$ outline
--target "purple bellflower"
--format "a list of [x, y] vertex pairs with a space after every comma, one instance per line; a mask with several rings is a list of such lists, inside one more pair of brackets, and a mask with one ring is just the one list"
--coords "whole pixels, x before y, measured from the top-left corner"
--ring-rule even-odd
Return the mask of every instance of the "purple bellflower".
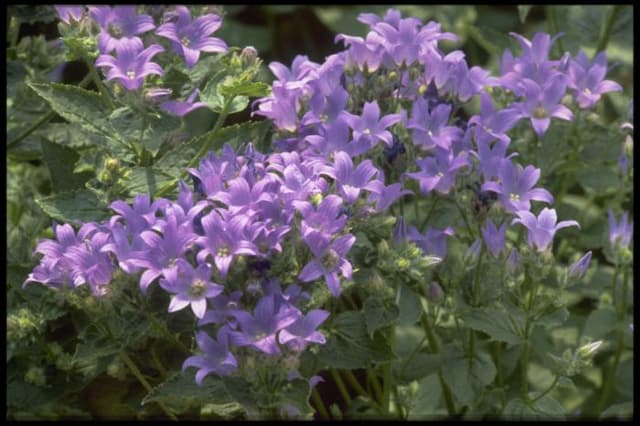
[[182, 366], [183, 371], [189, 367], [194, 367], [198, 368], [196, 375], [196, 384], [201, 385], [204, 378], [210, 373], [214, 373], [220, 376], [226, 376], [232, 373], [238, 366], [237, 361], [233, 354], [229, 351], [228, 344], [228, 330], [224, 327], [219, 330], [216, 342], [205, 332], [201, 331], [196, 334], [196, 341], [200, 350], [204, 354], [189, 357], [184, 362]]
[[299, 275], [299, 279], [304, 282], [312, 281], [324, 275], [325, 280], [330, 291], [334, 297], [338, 297], [340, 293], [340, 282], [338, 276], [339, 270], [345, 279], [350, 279], [352, 274], [352, 264], [346, 259], [346, 255], [355, 241], [355, 236], [348, 234], [340, 237], [330, 243], [320, 236], [316, 234], [311, 234], [305, 239], [314, 257], [302, 270]]
[[85, 7], [83, 6], [61, 5], [55, 5], [54, 7], [58, 15], [60, 20], [67, 24], [71, 24], [71, 20], [78, 21], [82, 19], [84, 13]]
[[435, 152], [435, 157], [429, 156], [415, 161], [420, 168], [419, 172], [406, 173], [407, 176], [418, 181], [422, 193], [427, 194], [434, 190], [446, 195], [455, 183], [455, 181], [458, 169], [469, 165], [466, 152], [462, 152], [455, 157], [451, 151], [438, 148]]
[[152, 57], [165, 50], [160, 45], [154, 44], [141, 51], [142, 46], [136, 46], [130, 43], [124, 43], [116, 48], [117, 57], [106, 54], [100, 55], [96, 61], [96, 66], [104, 67], [109, 69], [106, 75], [106, 80], [111, 80], [116, 79], [129, 91], [137, 90], [141, 87], [146, 76], [153, 74], [163, 76], [163, 69], [156, 63], [151, 61]]
[[185, 101], [166, 101], [160, 105], [161, 109], [174, 116], [183, 117], [191, 112], [195, 110], [203, 107], [207, 107], [207, 104], [204, 102], [194, 102], [199, 95], [199, 90], [196, 88], [189, 96]]
[[361, 190], [366, 190], [371, 192], [380, 193], [382, 184], [378, 179], [371, 180], [380, 172], [369, 159], [361, 161], [355, 169], [351, 158], [345, 151], [339, 151], [334, 154], [334, 165], [326, 167], [323, 173], [334, 179], [340, 195], [345, 199], [348, 204], [352, 204], [357, 201]]
[[345, 112], [344, 116], [347, 123], [353, 130], [353, 137], [357, 142], [370, 146], [375, 146], [381, 140], [388, 146], [392, 146], [393, 140], [391, 133], [385, 129], [401, 121], [401, 114], [389, 114], [380, 118], [380, 109], [376, 100], [372, 102], [368, 102], [364, 104], [362, 116], [361, 117]]
[[235, 346], [250, 346], [266, 354], [273, 355], [277, 355], [281, 353], [276, 338], [276, 334], [281, 330], [293, 324], [301, 315], [297, 309], [281, 304], [277, 307], [274, 294], [261, 297], [257, 304], [252, 315], [247, 312], [242, 310], [234, 311], [233, 315], [235, 316], [240, 326], [241, 331], [232, 331], [229, 333], [231, 341]]
[[480, 96], [481, 114], [472, 116], [468, 121], [469, 125], [475, 125], [475, 136], [477, 144], [489, 142], [495, 139], [508, 143], [510, 142], [510, 138], [505, 134], [514, 127], [521, 117], [520, 113], [514, 109], [508, 108], [496, 111], [489, 95], [483, 92]]
[[408, 232], [409, 240], [415, 243], [418, 247], [422, 249], [426, 256], [435, 256], [441, 259], [445, 259], [447, 252], [447, 237], [450, 237], [454, 235], [454, 229], [449, 226], [442, 230], [429, 227], [425, 233], [426, 234], [422, 234], [414, 227], [410, 225]]
[[498, 257], [500, 253], [506, 250], [506, 244], [505, 240], [506, 234], [507, 223], [503, 223], [498, 230], [491, 220], [487, 217], [486, 226], [482, 230], [482, 235], [485, 243], [487, 247], [494, 257]]
[[185, 260], [181, 258], [176, 260], [176, 267], [166, 271], [164, 275], [165, 278], [160, 280], [160, 286], [168, 292], [175, 293], [172, 298], [167, 312], [175, 312], [184, 308], [189, 305], [197, 318], [201, 319], [204, 317], [207, 307], [207, 299], [216, 297], [223, 291], [223, 287], [210, 281], [211, 274], [212, 270], [211, 265], [205, 263], [201, 264], [195, 269]]
[[528, 211], [531, 207], [530, 202], [532, 200], [543, 201], [549, 204], [553, 204], [554, 198], [546, 189], [540, 188], [533, 188], [540, 178], [540, 170], [531, 165], [523, 169], [520, 165], [505, 159], [500, 164], [498, 168], [498, 174], [499, 182], [486, 182], [480, 187], [484, 191], [489, 191], [497, 193], [502, 204], [506, 210], [514, 214], [518, 211], [524, 210]]
[[319, 325], [329, 316], [329, 312], [317, 309], [313, 309], [286, 328], [280, 331], [278, 338], [280, 344], [285, 344], [292, 350], [298, 352], [304, 350], [309, 343], [315, 343], [324, 344], [326, 341], [325, 336], [316, 330]]
[[543, 137], [549, 127], [552, 116], [567, 121], [573, 120], [573, 113], [565, 106], [559, 103], [565, 94], [567, 85], [565, 75], [560, 73], [556, 73], [541, 85], [530, 79], [524, 79], [522, 82], [525, 100], [521, 103], [517, 103], [512, 106], [520, 113], [522, 117], [530, 118], [533, 128], [539, 138]]
[[90, 16], [100, 25], [101, 30], [98, 36], [98, 46], [100, 53], [107, 54], [124, 46], [130, 46], [136, 50], [140, 50], [144, 47], [142, 41], [137, 35], [153, 30], [155, 27], [152, 16], [146, 15], [137, 15], [136, 6], [90, 6], [89, 9]]
[[619, 223], [616, 220], [612, 210], [610, 208], [608, 212], [609, 224], [609, 239], [610, 245], [614, 248], [618, 246], [623, 247], [628, 247], [633, 234], [633, 222], [628, 222], [628, 213], [624, 211]]
[[201, 51], [208, 52], [227, 52], [227, 45], [223, 40], [209, 36], [221, 27], [222, 20], [219, 16], [212, 14], [207, 14], [199, 17], [192, 21], [190, 12], [188, 8], [184, 6], [177, 6], [176, 9], [177, 18], [176, 22], [167, 22], [158, 27], [156, 31], [157, 35], [171, 40], [175, 51], [184, 56], [187, 67], [191, 68], [198, 62]]
[[440, 104], [434, 107], [429, 107], [428, 101], [423, 98], [418, 98], [413, 104], [411, 118], [408, 122], [407, 129], [412, 129], [412, 137], [414, 144], [418, 145], [424, 150], [429, 150], [437, 146], [446, 150], [450, 149], [453, 140], [461, 136], [461, 130], [457, 127], [447, 125], [451, 112], [451, 105], [447, 104]]
[[245, 229], [249, 222], [249, 218], [244, 215], [234, 216], [228, 221], [222, 219], [219, 213], [213, 211], [202, 218], [202, 225], [205, 235], [196, 239], [196, 243], [202, 248], [197, 255], [197, 260], [201, 263], [205, 261], [208, 256], [213, 257], [216, 266], [222, 278], [226, 277], [230, 266], [234, 258], [241, 255], [258, 255], [258, 250], [254, 243], [248, 240], [245, 234]]
[[582, 278], [585, 274], [589, 266], [593, 252], [589, 251], [570, 266], [568, 273], [568, 279], [578, 280]]
[[578, 223], [574, 220], [564, 221], [557, 223], [557, 215], [554, 209], [543, 208], [538, 217], [528, 211], [522, 210], [517, 212], [518, 218], [513, 219], [512, 224], [519, 223], [528, 228], [528, 243], [531, 248], [536, 248], [538, 252], [543, 252], [548, 248], [556, 232], [560, 229], [571, 226], [575, 226], [580, 227]]
[[580, 51], [570, 63], [568, 70], [569, 83], [569, 87], [574, 90], [575, 98], [580, 108], [586, 109], [593, 108], [600, 98], [602, 94], [614, 91], [621, 91], [622, 87], [617, 83], [610, 80], [604, 80], [607, 69], [607, 60], [605, 52], [600, 52], [591, 63], [584, 52]]

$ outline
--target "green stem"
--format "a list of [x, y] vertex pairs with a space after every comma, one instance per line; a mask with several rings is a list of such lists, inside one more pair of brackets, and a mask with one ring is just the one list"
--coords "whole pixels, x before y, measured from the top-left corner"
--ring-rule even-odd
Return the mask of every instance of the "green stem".
[[316, 408], [316, 409], [322, 418], [327, 419], [327, 420], [331, 418], [318, 392], [316, 388], [313, 388], [311, 393], [312, 399]]
[[367, 374], [369, 381], [371, 384], [375, 398], [379, 405], [383, 404], [382, 403], [382, 390], [379, 383], [377, 379], [377, 376], [374, 370], [370, 367], [368, 367], [367, 370]]
[[[429, 343], [432, 353], [436, 354], [440, 352], [440, 346], [438, 340], [433, 331], [430, 324], [426, 312], [421, 316], [421, 320], [425, 333], [426, 337]], [[439, 372], [439, 379], [442, 389], [446, 407], [449, 415], [455, 415], [455, 407], [450, 389], [446, 383], [442, 374], [442, 369]]]
[[343, 399], [347, 408], [351, 405], [351, 399], [346, 387], [340, 376], [338, 372], [335, 368], [331, 368], [330, 373]]
[[[425, 218], [420, 227], [423, 231], [428, 222], [431, 216], [435, 209], [436, 205], [437, 205], [440, 198], [436, 196], [436, 197], [428, 213]], [[416, 212], [416, 217], [417, 219], [418, 215]], [[417, 205], [417, 200], [416, 203]]]
[[548, 394], [556, 385], [558, 381], [561, 376], [556, 376], [550, 386], [542, 393], [530, 401], [530, 405], [534, 403]]
[[[534, 283], [530, 290], [527, 311], [527, 317], [525, 323], [522, 349], [521, 354], [521, 397], [523, 401], [528, 401], [528, 374], [527, 376], [529, 359], [529, 340], [531, 328], [531, 311], [535, 303], [537, 288], [537, 283]], [[525, 282], [530, 282], [530, 273], [528, 269], [525, 272]]]
[[372, 399], [359, 382], [350, 370], [342, 370], [343, 375], [344, 375], [347, 382], [356, 393], [368, 399]]
[[393, 381], [390, 362], [383, 365], [383, 384], [382, 401], [383, 409], [386, 413], [390, 413], [390, 399], [391, 389], [395, 387]]
[[[558, 28], [557, 17], [555, 11], [555, 6], [546, 6], [545, 10], [550, 26], [550, 31], [552, 34], [552, 36], [558, 33]], [[564, 55], [564, 50], [563, 46], [562, 37], [559, 37], [556, 42], [560, 52], [560, 56]]]
[[441, 369], [439, 372], [439, 380], [443, 391], [443, 395], [447, 411], [450, 416], [455, 415], [455, 407], [451, 391], [449, 387], [444, 379], [443, 374]]
[[[218, 116], [217, 120], [210, 134], [214, 135], [221, 128], [227, 117], [234, 97], [231, 97], [226, 100], [222, 110]], [[187, 169], [194, 167], [197, 163], [211, 148], [212, 141], [215, 140], [211, 137], [208, 142], [204, 144], [200, 150], [184, 169], [183, 175], [187, 173]], [[169, 191], [178, 183], [178, 179], [173, 179], [173, 180], [160, 189], [156, 193], [156, 197], [160, 197], [165, 195]]]
[[393, 392], [394, 400], [398, 415], [399, 420], [405, 420], [407, 416], [406, 414], [406, 410], [405, 409], [400, 402], [400, 400], [397, 385], [392, 388]]
[[[49, 122], [52, 118], [56, 116], [56, 112], [52, 110], [45, 114], [39, 119], [31, 126], [20, 134], [14, 140], [7, 143], [7, 149], [13, 148], [14, 146], [18, 144], [41, 126]], [[91, 75], [89, 74], [79, 83], [79, 87], [86, 87], [91, 80]]]
[[472, 228], [464, 211], [464, 210], [457, 200], [457, 198], [454, 198], [455, 205], [456, 205], [467, 228], [469, 234], [472, 240], [474, 239], [474, 233]]
[[[153, 388], [147, 381], [144, 377], [131, 358], [127, 354], [125, 351], [120, 352], [120, 357], [138, 380], [143, 386], [147, 392], [151, 392]], [[157, 400], [157, 402], [160, 407], [170, 419], [176, 421], [178, 420], [176, 416], [161, 402]]]
[[610, 398], [615, 380], [617, 371], [624, 346], [624, 335], [622, 330], [618, 330], [617, 337], [617, 341], [616, 350], [613, 363], [610, 370], [608, 375], [606, 375], [606, 380], [603, 386], [601, 397], [598, 403], [598, 407], [597, 412], [601, 413], [607, 404]]
[[102, 80], [97, 72], [95, 65], [90, 61], [86, 59], [86, 63], [89, 69], [89, 73], [94, 83], [103, 97], [107, 102], [112, 109], [114, 105], [111, 95], [110, 95], [102, 81]]
[[622, 8], [620, 5], [614, 5], [613, 8], [608, 16], [604, 26], [601, 31], [597, 46], [593, 56], [606, 49], [611, 33], [617, 17], [620, 12], [621, 12]]
[[474, 278], [472, 290], [472, 306], [477, 307], [479, 303], [480, 283], [479, 284], [480, 272], [482, 267], [482, 263], [485, 252], [485, 245], [482, 243], [476, 266], [474, 273]]

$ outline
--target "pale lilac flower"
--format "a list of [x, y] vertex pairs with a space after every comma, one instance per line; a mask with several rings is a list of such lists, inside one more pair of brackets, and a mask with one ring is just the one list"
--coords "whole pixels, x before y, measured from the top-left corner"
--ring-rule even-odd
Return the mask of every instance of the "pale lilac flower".
[[523, 210], [531, 210], [530, 200], [543, 201], [551, 205], [554, 200], [552, 195], [546, 189], [540, 188], [533, 188], [540, 178], [540, 170], [531, 165], [523, 169], [519, 164], [515, 164], [508, 160], [504, 160], [500, 164], [498, 171], [499, 182], [486, 182], [480, 187], [484, 191], [489, 191], [497, 193], [502, 204], [506, 210], [512, 213]]
[[425, 255], [431, 256], [435, 256], [441, 259], [445, 259], [447, 252], [447, 238], [454, 235], [454, 229], [449, 226], [442, 230], [439, 230], [428, 226], [426, 233], [422, 235], [415, 227], [411, 226], [409, 229], [409, 239], [422, 249]]
[[184, 6], [176, 6], [177, 22], [167, 22], [158, 27], [156, 31], [157, 35], [171, 40], [175, 51], [183, 55], [188, 68], [192, 68], [198, 61], [200, 56], [200, 51], [209, 52], [227, 52], [227, 45], [223, 40], [209, 36], [221, 27], [222, 20], [219, 16], [212, 14], [207, 14], [199, 17], [192, 21], [190, 12], [188, 8]]
[[330, 243], [324, 239], [315, 234], [310, 234], [305, 240], [309, 247], [314, 257], [302, 270], [299, 275], [299, 279], [304, 282], [312, 281], [323, 276], [330, 291], [334, 297], [338, 297], [340, 293], [340, 283], [337, 272], [341, 272], [344, 278], [350, 279], [352, 274], [352, 264], [346, 259], [346, 255], [355, 241], [355, 236], [348, 234], [338, 238]]
[[539, 138], [543, 137], [549, 127], [552, 116], [567, 121], [573, 120], [573, 113], [565, 106], [559, 103], [566, 92], [566, 76], [560, 73], [556, 73], [543, 84], [541, 85], [530, 79], [524, 79], [522, 83], [524, 95], [524, 102], [513, 104], [512, 107], [521, 114], [522, 117], [530, 118], [534, 130]]
[[425, 98], [419, 98], [413, 103], [411, 117], [408, 121], [406, 128], [412, 130], [412, 140], [414, 144], [419, 146], [424, 150], [429, 150], [437, 146], [446, 150], [450, 149], [453, 140], [461, 137], [461, 129], [454, 126], [446, 126], [450, 117], [452, 107], [448, 104], [441, 104], [431, 107]]
[[109, 226], [113, 227], [116, 222], [124, 219], [127, 231], [132, 235], [138, 234], [144, 230], [150, 229], [156, 223], [156, 216], [158, 212], [163, 211], [171, 204], [167, 199], [162, 198], [156, 199], [152, 204], [150, 194], [139, 194], [134, 198], [132, 206], [121, 200], [116, 200], [110, 204], [110, 208], [117, 213], [109, 221]]
[[199, 95], [199, 91], [196, 87], [193, 91], [185, 101], [167, 101], [161, 104], [160, 108], [170, 114], [175, 116], [182, 117], [197, 109], [208, 106], [205, 102], [194, 102]]
[[480, 97], [481, 114], [472, 116], [467, 123], [474, 126], [476, 142], [479, 146], [482, 143], [488, 143], [496, 139], [500, 140], [503, 144], [508, 145], [510, 139], [505, 133], [511, 130], [522, 117], [520, 113], [511, 107], [496, 111], [489, 95], [483, 92]]
[[494, 257], [498, 257], [500, 253], [506, 249], [506, 239], [505, 241], [506, 233], [507, 223], [503, 223], [499, 230], [488, 217], [484, 228], [482, 228], [482, 235], [485, 243], [487, 247]]
[[82, 19], [84, 13], [85, 7], [83, 6], [61, 5], [55, 5], [54, 8], [55, 8], [60, 20], [67, 24], [71, 24], [71, 20], [78, 21]]
[[608, 212], [609, 222], [609, 240], [611, 247], [628, 247], [633, 234], [633, 222], [628, 222], [628, 213], [624, 212], [618, 224], [611, 208]]
[[614, 91], [621, 91], [622, 87], [616, 82], [609, 80], [604, 80], [607, 70], [607, 60], [605, 52], [600, 52], [591, 63], [584, 52], [580, 51], [570, 63], [568, 69], [569, 87], [574, 90], [575, 98], [580, 108], [586, 109], [593, 108], [600, 98], [602, 94]]
[[412, 191], [403, 188], [403, 183], [398, 182], [387, 186], [383, 187], [381, 193], [370, 193], [367, 201], [375, 203], [375, 211], [382, 212], [388, 208], [400, 198], [405, 195], [414, 193]]
[[83, 244], [79, 244], [69, 247], [63, 256], [68, 260], [71, 271], [71, 277], [74, 288], [84, 284], [89, 284], [91, 291], [94, 296], [103, 296], [106, 292], [107, 285], [111, 282], [112, 274], [115, 268], [108, 254], [101, 251], [101, 248], [109, 241], [110, 233], [97, 231], [93, 233]]
[[237, 361], [233, 354], [229, 351], [228, 344], [228, 332], [224, 327], [219, 330], [216, 342], [205, 332], [201, 331], [196, 334], [196, 340], [198, 347], [203, 353], [202, 355], [192, 356], [188, 358], [183, 362], [182, 369], [183, 371], [189, 367], [194, 367], [198, 368], [196, 375], [196, 384], [201, 385], [204, 378], [212, 372], [220, 376], [227, 376], [237, 369]]
[[520, 256], [518, 252], [515, 248], [512, 248], [508, 256], [506, 266], [507, 272], [514, 275], [520, 270], [521, 263]]
[[468, 167], [469, 165], [466, 152], [462, 152], [455, 157], [451, 151], [437, 148], [435, 152], [435, 156], [429, 156], [415, 161], [420, 168], [419, 172], [406, 173], [407, 176], [418, 181], [422, 193], [427, 194], [434, 190], [446, 195], [454, 184], [459, 169], [463, 167]]
[[223, 286], [211, 282], [212, 267], [206, 263], [200, 264], [195, 270], [190, 263], [180, 257], [176, 262], [177, 268], [173, 268], [164, 272], [164, 279], [161, 279], [159, 283], [162, 288], [169, 292], [174, 294], [169, 305], [168, 312], [175, 312], [184, 308], [190, 305], [195, 316], [200, 319], [204, 317], [207, 306], [207, 299], [217, 297], [223, 290]]
[[568, 272], [568, 278], [571, 279], [578, 280], [582, 278], [585, 274], [589, 266], [592, 255], [592, 251], [588, 251], [585, 255], [571, 265]]
[[556, 232], [560, 229], [571, 226], [575, 226], [580, 227], [576, 220], [562, 221], [556, 224], [557, 220], [556, 211], [553, 209], [543, 208], [538, 217], [528, 211], [517, 211], [518, 218], [513, 219], [512, 224], [519, 223], [528, 228], [528, 243], [530, 247], [536, 248], [538, 252], [543, 252], [548, 248]]
[[324, 344], [326, 341], [325, 336], [316, 330], [319, 325], [326, 320], [329, 315], [328, 311], [313, 309], [290, 325], [280, 331], [278, 338], [280, 344], [286, 344], [292, 351], [299, 352], [304, 350], [309, 343], [313, 343]]
[[129, 43], [123, 43], [116, 50], [117, 57], [106, 54], [100, 55], [96, 61], [96, 66], [104, 67], [109, 69], [106, 76], [107, 80], [117, 79], [127, 90], [131, 91], [139, 89], [142, 85], [146, 76], [153, 74], [163, 76], [163, 69], [156, 63], [151, 61], [152, 57], [165, 50], [160, 45], [154, 44], [143, 50]]
[[240, 309], [240, 300], [242, 296], [242, 291], [234, 291], [228, 296], [222, 293], [210, 300], [209, 304], [210, 308], [198, 322], [198, 326], [202, 326], [210, 323], [217, 324], [226, 324], [233, 329], [237, 329], [237, 322], [233, 314], [236, 311]]
[[344, 116], [347, 123], [353, 130], [353, 137], [357, 142], [370, 146], [375, 146], [381, 139], [386, 145], [391, 146], [393, 142], [392, 134], [386, 129], [391, 126], [399, 122], [402, 118], [400, 114], [389, 114], [380, 118], [380, 109], [376, 100], [372, 102], [365, 102], [363, 109], [362, 116], [358, 116], [345, 112]]
[[155, 28], [152, 17], [147, 15], [137, 15], [136, 6], [89, 6], [89, 10], [90, 16], [99, 24], [101, 30], [98, 36], [98, 46], [100, 53], [107, 54], [125, 45], [130, 46], [136, 50], [140, 50], [144, 47], [142, 41], [137, 35], [147, 32]]

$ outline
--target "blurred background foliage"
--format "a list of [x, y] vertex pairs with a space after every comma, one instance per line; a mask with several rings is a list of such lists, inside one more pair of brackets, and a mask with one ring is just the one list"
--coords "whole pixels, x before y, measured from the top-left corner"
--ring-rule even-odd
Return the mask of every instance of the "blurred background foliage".
[[[573, 55], [581, 48], [590, 56], [606, 48], [610, 68], [606, 78], [620, 82], [625, 92], [609, 94], [598, 108], [600, 131], [584, 142], [581, 154], [583, 168], [545, 177], [565, 182], [557, 207], [560, 218], [575, 218], [584, 226], [574, 239], [560, 241], [557, 253], [567, 262], [587, 250], [594, 250], [594, 261], [584, 283], [571, 289], [570, 320], [534, 346], [542, 355], [555, 345], [555, 351], [576, 345], [582, 335], [605, 339], [615, 328], [598, 307], [608, 295], [602, 289], [611, 282], [613, 268], [601, 249], [607, 241], [607, 208], [612, 205], [633, 213], [633, 188], [624, 187], [614, 168], [624, 139], [620, 131], [607, 130], [633, 118], [629, 102], [633, 95], [633, 7], [629, 5], [560, 6], [472, 5], [354, 5], [350, 6], [270, 5], [225, 5], [223, 26], [216, 34], [232, 46], [255, 46], [264, 62], [262, 76], [267, 83], [273, 79], [266, 65], [275, 60], [289, 66], [296, 55], [307, 55], [312, 61], [322, 62], [326, 56], [343, 50], [343, 45], [334, 43], [337, 33], [364, 36], [368, 27], [355, 19], [362, 12], [382, 14], [391, 6], [400, 10], [403, 15], [441, 22], [443, 30], [457, 34], [461, 41], [441, 43], [445, 50], [463, 49], [470, 65], [483, 66], [498, 75], [500, 58], [506, 47], [519, 54], [520, 48], [509, 32], [516, 32], [530, 39], [537, 31], [565, 34], [555, 42], [551, 57], [558, 58], [567, 50]], [[139, 401], [144, 389], [131, 390], [131, 381], [123, 380], [117, 357], [100, 352], [72, 334], [84, 329], [91, 301], [81, 295], [65, 300], [36, 285], [22, 291], [21, 284], [37, 262], [30, 254], [40, 237], [52, 238], [51, 221], [33, 200], [50, 193], [51, 185], [40, 142], [45, 135], [36, 132], [7, 154], [7, 253], [7, 419], [147, 417], [156, 414], [148, 405], [141, 411]], [[58, 43], [57, 18], [52, 6], [9, 6], [7, 13], [7, 128], [9, 141], [44, 112], [44, 104], [21, 84], [26, 75], [76, 85], [88, 71], [82, 63], [65, 63]], [[576, 388], [564, 390], [558, 398], [571, 413], [588, 414], [598, 388], [614, 348], [606, 348], [597, 355], [593, 366], [576, 380]], [[633, 374], [632, 340], [624, 344], [632, 349], [621, 359], [613, 402], [632, 399]], [[536, 389], [544, 389], [551, 380], [550, 369], [538, 364], [529, 372]], [[235, 121], [244, 121], [250, 118], [250, 110], [233, 116]], [[424, 408], [433, 400], [431, 393], [424, 392]], [[329, 393], [328, 384], [320, 384], [320, 392]], [[145, 329], [134, 335], [143, 340]]]

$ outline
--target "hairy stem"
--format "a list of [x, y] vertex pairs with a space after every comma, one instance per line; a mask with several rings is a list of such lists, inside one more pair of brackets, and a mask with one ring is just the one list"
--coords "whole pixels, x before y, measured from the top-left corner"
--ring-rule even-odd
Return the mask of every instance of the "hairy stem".
[[331, 368], [330, 373], [344, 401], [347, 408], [351, 405], [351, 399], [346, 387], [340, 376], [335, 368]]
[[322, 418], [327, 419], [327, 420], [331, 418], [318, 392], [316, 388], [313, 388], [311, 393], [312, 399], [316, 408], [316, 409]]

